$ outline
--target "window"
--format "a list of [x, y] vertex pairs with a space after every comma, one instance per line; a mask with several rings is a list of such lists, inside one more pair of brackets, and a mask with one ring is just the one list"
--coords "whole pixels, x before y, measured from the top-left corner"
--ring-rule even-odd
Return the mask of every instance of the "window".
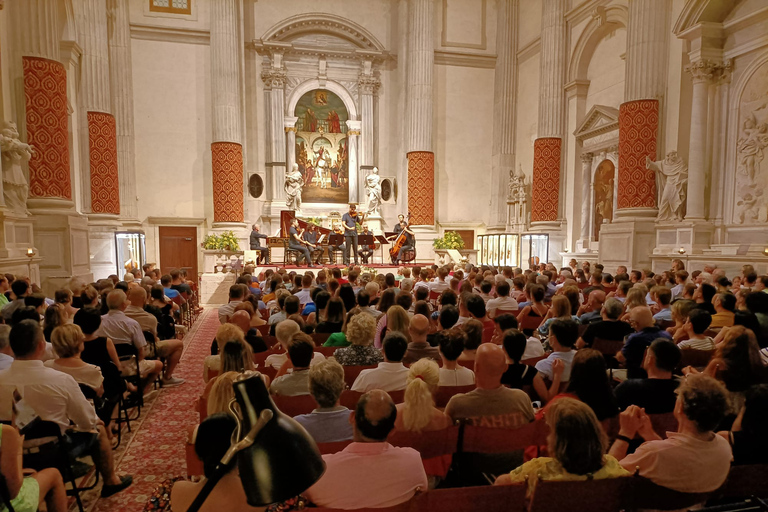
[[192, 0], [149, 0], [150, 11], [177, 14], [182, 14], [191, 15], [191, 4]]

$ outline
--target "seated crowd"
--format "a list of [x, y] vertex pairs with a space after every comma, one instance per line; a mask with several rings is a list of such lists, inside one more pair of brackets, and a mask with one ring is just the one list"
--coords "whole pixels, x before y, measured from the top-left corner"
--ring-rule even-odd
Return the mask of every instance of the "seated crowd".
[[[196, 284], [186, 280], [185, 273], [177, 269], [164, 276], [150, 264], [141, 269], [133, 269], [121, 280], [115, 275], [87, 285], [75, 277], [67, 286], [47, 296], [25, 276], [0, 275], [0, 420], [3, 424], [0, 439], [0, 467], [4, 481], [0, 480], [0, 492], [7, 491], [14, 510], [36, 510], [39, 503], [45, 503], [49, 512], [67, 510], [67, 499], [62, 475], [58, 469], [47, 468], [25, 478], [22, 472], [22, 455], [38, 453], [37, 447], [48, 442], [62, 443], [74, 468], [80, 457], [90, 456], [102, 480], [101, 497], [108, 497], [130, 486], [133, 477], [115, 473], [113, 452], [120, 440], [120, 431], [132, 410], [157, 393], [156, 386], [172, 387], [182, 385], [185, 380], [172, 376], [183, 351], [183, 341], [176, 336], [185, 329], [175, 324], [194, 311]], [[61, 435], [52, 438], [49, 426]]]
[[[313, 505], [339, 509], [376, 508], [407, 502], [418, 492], [434, 488], [476, 485], [478, 480], [501, 485], [526, 483], [531, 493], [539, 480], [590, 480], [636, 475], [667, 489], [683, 493], [712, 493], [724, 484], [733, 465], [768, 464], [768, 444], [763, 433], [768, 426], [768, 298], [768, 276], [757, 277], [752, 266], [745, 265], [740, 275], [728, 279], [722, 270], [712, 266], [689, 274], [676, 259], [671, 270], [658, 274], [618, 267], [612, 276], [599, 264], [557, 269], [550, 264], [532, 268], [449, 267], [401, 268], [397, 275], [370, 275], [355, 267], [326, 269], [301, 275], [281, 269], [256, 276], [246, 272], [230, 290], [230, 302], [219, 309], [219, 331], [205, 368], [207, 413], [220, 422], [236, 376], [254, 369], [261, 374], [278, 403], [291, 404], [292, 397], [310, 396], [317, 406], [294, 417], [319, 444], [348, 442], [345, 448], [324, 455], [326, 474], [301, 497], [281, 507]], [[524, 451], [497, 457], [450, 456], [422, 459], [416, 450], [387, 442], [404, 431], [431, 437], [455, 425], [513, 431], [538, 421], [549, 434]], [[204, 450], [198, 433], [195, 447], [204, 465], [221, 455]], [[173, 498], [188, 504], [193, 487], [174, 487]]]

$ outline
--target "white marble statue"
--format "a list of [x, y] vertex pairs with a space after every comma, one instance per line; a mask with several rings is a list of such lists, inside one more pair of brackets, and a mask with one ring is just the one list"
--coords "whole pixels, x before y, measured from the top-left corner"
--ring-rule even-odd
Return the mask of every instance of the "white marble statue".
[[759, 124], [753, 112], [747, 116], [744, 122], [741, 136], [737, 142], [737, 149], [739, 156], [740, 172], [748, 177], [748, 183], [753, 186], [756, 182], [756, 176], [759, 172], [760, 164], [764, 158], [764, 154], [763, 150], [768, 146], [768, 123]]
[[664, 160], [654, 161], [646, 156], [646, 168], [655, 171], [657, 178], [657, 189], [659, 193], [658, 207], [659, 211], [657, 219], [661, 221], [678, 221], [683, 219], [686, 199], [688, 175], [688, 168], [685, 162], [678, 156], [676, 151], [669, 151]]
[[526, 208], [527, 204], [527, 197], [524, 172], [520, 163], [517, 172], [510, 169], [508, 198], [508, 202], [511, 206], [510, 219], [510, 223], [518, 229], [525, 229], [527, 212]]
[[366, 208], [367, 214], [378, 214], [382, 199], [382, 194], [381, 179], [379, 175], [379, 171], [377, 167], [373, 167], [371, 173], [366, 176], [365, 183], [367, 199], [367, 206]]
[[0, 152], [2, 156], [2, 169], [3, 195], [7, 207], [14, 212], [23, 214], [27, 213], [26, 203], [29, 191], [29, 184], [23, 172], [21, 165], [32, 157], [34, 149], [31, 145], [21, 142], [15, 122], [4, 122], [0, 134]]
[[303, 177], [299, 171], [298, 164], [294, 163], [292, 166], [291, 171], [286, 174], [284, 188], [286, 195], [286, 205], [288, 209], [297, 211], [300, 210], [302, 201], [302, 193]]

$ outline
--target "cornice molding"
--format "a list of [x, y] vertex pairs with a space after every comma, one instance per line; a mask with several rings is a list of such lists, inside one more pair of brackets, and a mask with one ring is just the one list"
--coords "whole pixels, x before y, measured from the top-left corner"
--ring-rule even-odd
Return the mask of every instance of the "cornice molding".
[[131, 39], [162, 41], [180, 43], [210, 45], [210, 30], [158, 26], [148, 24], [130, 23]]
[[540, 37], [537, 38], [531, 41], [527, 44], [519, 49], [517, 53], [517, 59], [518, 63], [522, 62], [539, 53], [541, 41]]
[[463, 67], [483, 68], [488, 69], [494, 69], [496, 65], [496, 55], [487, 55], [465, 52], [438, 50], [434, 50], [434, 63], [437, 65], [445, 65]]
[[151, 225], [185, 226], [203, 226], [206, 222], [206, 218], [178, 217], [157, 217], [151, 216], [146, 218], [146, 222]]

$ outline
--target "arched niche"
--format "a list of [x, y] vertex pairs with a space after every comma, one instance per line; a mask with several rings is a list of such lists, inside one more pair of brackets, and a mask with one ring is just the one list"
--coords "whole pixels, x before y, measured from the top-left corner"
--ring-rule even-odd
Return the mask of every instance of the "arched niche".
[[598, 7], [593, 14], [592, 18], [580, 35], [575, 45], [569, 62], [568, 73], [568, 82], [574, 82], [578, 80], [586, 80], [589, 64], [600, 41], [619, 28], [626, 28], [628, 19], [628, 8], [619, 4], [608, 7]]
[[308, 92], [318, 89], [325, 89], [334, 93], [341, 99], [345, 106], [350, 120], [358, 120], [357, 108], [356, 104], [350, 92], [341, 84], [332, 80], [325, 80], [323, 84], [319, 79], [308, 79], [297, 86], [291, 91], [286, 103], [286, 116], [293, 116], [297, 104], [301, 97]]

